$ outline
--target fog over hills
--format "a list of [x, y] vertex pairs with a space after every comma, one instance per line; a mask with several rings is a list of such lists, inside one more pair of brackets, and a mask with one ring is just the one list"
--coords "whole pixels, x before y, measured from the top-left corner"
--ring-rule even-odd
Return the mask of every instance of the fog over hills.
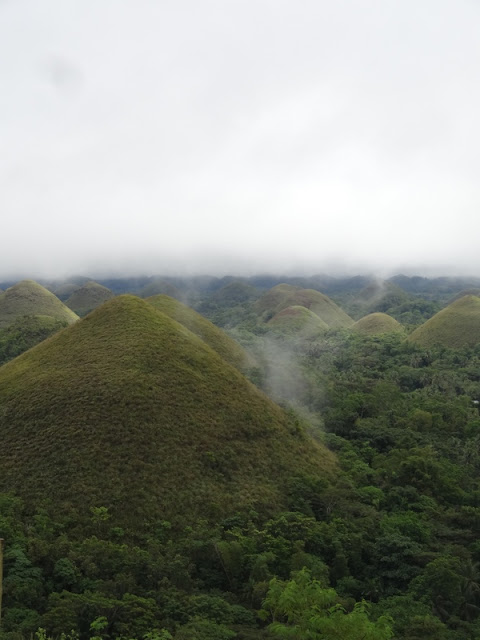
[[477, 90], [480, 5], [472, 2], [352, 2], [247, 0], [241, 3], [181, 1], [174, 3], [55, 0], [0, 2], [0, 139], [7, 152], [0, 159], [2, 237], [6, 238], [0, 257], [0, 278], [64, 277], [69, 273], [88, 273], [94, 279], [113, 275], [174, 274], [339, 273], [476, 274], [480, 266], [478, 250], [480, 94]]

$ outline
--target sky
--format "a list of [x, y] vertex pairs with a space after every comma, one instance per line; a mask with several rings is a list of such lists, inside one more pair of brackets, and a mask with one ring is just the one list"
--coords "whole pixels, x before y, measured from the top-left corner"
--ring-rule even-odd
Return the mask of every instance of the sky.
[[0, 0], [0, 279], [14, 275], [63, 276], [70, 274], [236, 273], [275, 272], [320, 273], [403, 272], [480, 275], [480, 2], [471, 0], [110, 0]]

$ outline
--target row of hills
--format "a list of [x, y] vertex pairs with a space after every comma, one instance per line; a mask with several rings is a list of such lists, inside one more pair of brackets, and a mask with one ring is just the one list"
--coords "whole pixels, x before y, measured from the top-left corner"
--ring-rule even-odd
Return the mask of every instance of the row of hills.
[[[346, 299], [339, 295], [336, 300], [317, 290], [286, 283], [280, 283], [265, 291], [256, 288], [244, 281], [233, 281], [214, 291], [200, 297], [194, 305], [198, 311], [197, 318], [206, 317], [227, 330], [237, 327], [247, 320], [273, 332], [312, 340], [333, 329], [348, 329], [366, 335], [371, 335], [394, 332], [408, 334], [408, 339], [425, 346], [440, 345], [451, 347], [476, 344], [480, 336], [478, 304], [480, 289], [472, 288], [454, 292], [445, 304], [430, 302], [408, 293], [390, 282], [375, 280], [355, 293], [351, 291]], [[115, 293], [100, 283], [89, 281], [82, 284], [64, 283], [52, 291], [32, 280], [24, 280], [0, 292], [0, 331], [18, 322], [39, 328], [51, 325], [54, 321], [68, 326], [115, 297]], [[162, 311], [166, 311], [184, 321], [191, 315], [191, 307], [181, 303], [189, 301], [177, 290], [160, 281], [143, 288], [138, 296], [157, 306]]]

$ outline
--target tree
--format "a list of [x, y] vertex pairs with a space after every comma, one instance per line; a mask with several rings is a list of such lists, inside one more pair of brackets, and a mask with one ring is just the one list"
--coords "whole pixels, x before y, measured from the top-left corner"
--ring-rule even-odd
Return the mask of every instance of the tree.
[[375, 622], [370, 621], [368, 613], [368, 604], [364, 601], [355, 604], [352, 611], [348, 612], [338, 603], [339, 597], [333, 588], [325, 588], [319, 581], [312, 579], [309, 570], [303, 569], [293, 575], [292, 579], [285, 582], [274, 578], [270, 583], [270, 587], [263, 605], [262, 616], [273, 620], [268, 628], [276, 638], [298, 640], [390, 640], [393, 636], [390, 617], [382, 616]]

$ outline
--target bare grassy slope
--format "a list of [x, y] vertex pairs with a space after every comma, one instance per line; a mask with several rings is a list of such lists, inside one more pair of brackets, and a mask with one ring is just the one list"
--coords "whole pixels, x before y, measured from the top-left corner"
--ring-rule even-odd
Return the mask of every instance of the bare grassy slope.
[[113, 292], [109, 289], [93, 281], [89, 281], [74, 291], [68, 299], [65, 304], [79, 316], [82, 317], [94, 309], [103, 304], [114, 296]]
[[351, 328], [354, 331], [363, 335], [379, 335], [389, 333], [400, 333], [404, 332], [404, 329], [400, 323], [390, 316], [384, 313], [378, 312], [365, 316], [356, 322]]
[[111, 300], [85, 318], [0, 368], [0, 435], [0, 482], [3, 491], [16, 491], [29, 503], [50, 498], [59, 511], [76, 510], [84, 514], [93, 504], [110, 507], [113, 521], [141, 527], [143, 522], [167, 519], [180, 524], [203, 518], [211, 520], [251, 506], [267, 514], [285, 506], [288, 479], [299, 474], [326, 476], [336, 467], [331, 453], [308, 437], [286, 414], [193, 333], [143, 300], [128, 295]]
[[452, 348], [459, 348], [465, 346], [473, 346], [480, 342], [480, 298], [472, 295], [467, 295], [455, 301], [439, 312], [419, 327], [409, 336], [409, 340], [425, 347], [436, 345], [441, 345]]
[[49, 316], [57, 320], [66, 322], [70, 324], [78, 320], [78, 317], [73, 311], [67, 307], [52, 293], [37, 283], [31, 280], [24, 280], [7, 289], [4, 294], [0, 294], [0, 328], [7, 326], [13, 322], [19, 317], [29, 315], [34, 315]]

